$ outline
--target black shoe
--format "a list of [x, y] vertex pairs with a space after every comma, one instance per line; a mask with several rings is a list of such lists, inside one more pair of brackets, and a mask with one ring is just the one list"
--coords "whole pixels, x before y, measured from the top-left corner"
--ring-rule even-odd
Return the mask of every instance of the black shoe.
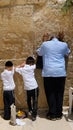
[[49, 111], [46, 115], [46, 118], [49, 119], [50, 117]]
[[10, 118], [3, 117], [4, 120], [10, 120]]
[[48, 114], [47, 119], [54, 121], [56, 120], [56, 117], [50, 116]]
[[48, 118], [49, 120], [56, 121], [56, 118], [55, 117], [52, 117]]
[[61, 120], [63, 118], [61, 117], [57, 117], [56, 120]]
[[49, 119], [50, 119], [50, 115], [47, 115], [46, 118]]
[[56, 118], [57, 120], [61, 120], [63, 116], [57, 116]]
[[36, 119], [37, 118], [32, 116], [32, 121], [35, 121]]
[[58, 120], [62, 119], [63, 115], [62, 113], [58, 115], [56, 115], [56, 119]]

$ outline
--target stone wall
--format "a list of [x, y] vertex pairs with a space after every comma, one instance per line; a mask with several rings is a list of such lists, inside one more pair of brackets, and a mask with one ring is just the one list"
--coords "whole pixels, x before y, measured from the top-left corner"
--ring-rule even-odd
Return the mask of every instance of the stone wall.
[[[70, 54], [68, 63], [67, 68], [67, 76], [65, 93], [64, 100], [64, 105], [68, 105], [68, 93], [69, 87], [73, 85], [73, 50], [73, 44], [72, 46], [73, 38], [73, 14], [72, 10], [69, 11], [65, 14], [61, 9], [63, 4], [65, 0], [0, 0], [0, 47], [0, 72], [2, 72], [4, 68], [4, 65], [7, 60], [12, 60], [15, 66], [21, 63], [25, 60], [27, 56], [32, 55], [33, 55], [34, 50], [41, 44], [42, 34], [43, 36], [44, 32], [49, 32], [50, 35], [54, 34], [55, 36], [59, 31], [63, 30], [65, 34], [65, 36], [64, 40], [68, 43], [71, 49], [71, 54]], [[16, 103], [17, 107], [27, 107], [26, 100], [26, 94], [23, 89], [23, 85], [22, 78], [21, 76], [15, 73], [14, 80], [15, 78], [16, 87], [15, 91]], [[36, 70], [35, 75], [36, 73], [36, 78], [38, 82], [40, 90], [39, 99], [39, 107], [47, 107], [47, 105], [43, 87], [43, 80], [41, 76], [41, 70]], [[3, 109], [3, 105], [2, 92], [3, 94], [2, 86], [2, 82], [0, 79], [0, 109]], [[43, 94], [43, 99], [42, 97]]]

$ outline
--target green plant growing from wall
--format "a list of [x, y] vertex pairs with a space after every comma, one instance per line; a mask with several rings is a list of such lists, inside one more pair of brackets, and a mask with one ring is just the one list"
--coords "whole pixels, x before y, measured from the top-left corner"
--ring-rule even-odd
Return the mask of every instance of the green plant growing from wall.
[[66, 12], [73, 7], [73, 0], [66, 0], [66, 1], [63, 6], [62, 9], [62, 10]]

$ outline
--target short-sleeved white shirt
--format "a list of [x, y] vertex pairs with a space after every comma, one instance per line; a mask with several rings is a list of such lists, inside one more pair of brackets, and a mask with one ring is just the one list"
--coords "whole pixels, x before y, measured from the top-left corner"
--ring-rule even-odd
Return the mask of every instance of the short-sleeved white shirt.
[[3, 90], [8, 91], [14, 90], [15, 89], [15, 85], [13, 77], [14, 73], [14, 67], [12, 71], [8, 71], [6, 68], [1, 74], [1, 78], [3, 82]]
[[16, 68], [15, 71], [22, 75], [24, 84], [24, 89], [27, 90], [31, 90], [37, 88], [38, 86], [37, 82], [35, 78], [34, 71], [36, 67], [35, 63], [34, 65], [31, 65], [25, 64], [24, 67], [20, 68]]

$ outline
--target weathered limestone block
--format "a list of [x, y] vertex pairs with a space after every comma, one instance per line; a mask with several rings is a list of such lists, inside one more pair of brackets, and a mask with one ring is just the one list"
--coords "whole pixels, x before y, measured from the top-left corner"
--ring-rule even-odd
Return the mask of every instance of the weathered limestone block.
[[[2, 59], [6, 59], [6, 58], [8, 59], [18, 57], [18, 58], [22, 57], [26, 57], [26, 56], [31, 54], [33, 50], [32, 51], [33, 45], [33, 25], [32, 16], [33, 10], [33, 6], [19, 6], [15, 7], [10, 8], [12, 9], [7, 8], [3, 9], [0, 9], [0, 42], [2, 43], [2, 47], [0, 53], [0, 58]], [[3, 56], [2, 54], [5, 49], [5, 53]], [[30, 48], [31, 45], [31, 50]], [[25, 54], [24, 52], [25, 49]], [[28, 46], [27, 44], [28, 42]]]
[[39, 4], [43, 4], [48, 0], [16, 0], [16, 4], [20, 4], [18, 5], [23, 4], [36, 4], [41, 5]]
[[[34, 5], [39, 4], [37, 5], [42, 5], [47, 2], [48, 2], [48, 0], [0, 0], [0, 7], [8, 6], [15, 5], [25, 5], [29, 4], [33, 5], [34, 3]], [[63, 3], [67, 0], [49, 0], [50, 3], [51, 2], [57, 3], [55, 2], [62, 3]]]
[[4, 37], [2, 36], [6, 34], [5, 38], [7, 35], [7, 34], [12, 33], [14, 33], [16, 35], [21, 35], [19, 36], [24, 35], [24, 32], [30, 33], [28, 32], [32, 31], [33, 24], [32, 26], [33, 22], [32, 19], [33, 7], [33, 6], [28, 7], [30, 6], [18, 6], [16, 7], [12, 7], [11, 9], [7, 8], [0, 9], [0, 34], [1, 32], [0, 36], [2, 37]]
[[62, 3], [63, 3], [67, 0], [57, 0], [57, 2]]
[[2, 42], [1, 41], [2, 45], [0, 49], [0, 59], [17, 59], [15, 60], [20, 59], [24, 58], [24, 60], [27, 56], [32, 55], [33, 51], [33, 46], [31, 41], [27, 40], [26, 41], [23, 39], [5, 39], [2, 44]]
[[7, 6], [9, 5], [11, 0], [0, 0], [0, 7]]

